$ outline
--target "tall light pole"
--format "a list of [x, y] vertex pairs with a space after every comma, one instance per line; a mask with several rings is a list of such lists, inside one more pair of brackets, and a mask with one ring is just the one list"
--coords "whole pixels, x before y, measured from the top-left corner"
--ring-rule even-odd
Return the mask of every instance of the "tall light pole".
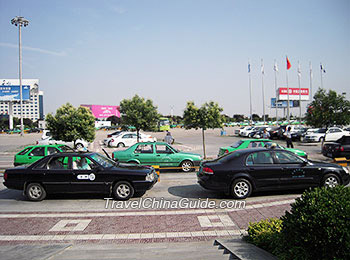
[[21, 38], [21, 27], [24, 26], [24, 27], [28, 26], [29, 23], [30, 22], [23, 17], [17, 16], [11, 20], [11, 23], [18, 27], [19, 29], [19, 73], [20, 93], [20, 113], [21, 131], [21, 135], [22, 137], [24, 132], [23, 125], [23, 102], [22, 83], [22, 57]]

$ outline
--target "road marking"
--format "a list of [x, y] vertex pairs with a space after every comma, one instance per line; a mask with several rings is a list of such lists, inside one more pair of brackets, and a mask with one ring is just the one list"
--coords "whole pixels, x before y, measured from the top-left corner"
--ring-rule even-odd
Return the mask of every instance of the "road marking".
[[72, 219], [74, 220], [67, 219], [63, 219], [65, 220], [61, 220], [50, 229], [49, 231], [84, 231], [85, 229], [91, 221], [91, 219]]
[[197, 216], [199, 223], [201, 226], [202, 227], [217, 227], [232, 226], [236, 226], [228, 215], [210, 215], [208, 216]]
[[290, 200], [286, 200], [267, 203], [255, 204], [249, 205], [244, 208], [230, 209], [190, 209], [174, 210], [149, 210], [139, 211], [113, 212], [109, 211], [99, 212], [92, 212], [70, 213], [22, 213], [14, 214], [0, 213], [0, 218], [49, 218], [70, 217], [74, 218], [79, 217], [108, 217], [131, 216], [151, 216], [174, 215], [179, 215], [202, 214], [212, 214], [233, 212], [243, 210], [274, 206], [294, 203], [295, 199], [291, 199]]
[[246, 230], [214, 230], [210, 231], [201, 231], [183, 232], [149, 233], [142, 233], [108, 234], [86, 234], [74, 235], [70, 234], [66, 235], [0, 235], [0, 241], [40, 241], [50, 241], [55, 240], [59, 241], [66, 240], [109, 240], [122, 239], [131, 240], [138, 239], [161, 238], [177, 238], [200, 237], [221, 237], [236, 236], [242, 234]]

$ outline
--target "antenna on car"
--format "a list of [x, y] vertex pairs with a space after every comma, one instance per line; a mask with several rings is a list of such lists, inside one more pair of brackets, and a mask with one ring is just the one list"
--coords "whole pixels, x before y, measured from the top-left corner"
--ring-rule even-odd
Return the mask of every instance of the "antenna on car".
[[111, 158], [104, 148], [102, 148], [102, 150], [106, 155], [110, 160]]

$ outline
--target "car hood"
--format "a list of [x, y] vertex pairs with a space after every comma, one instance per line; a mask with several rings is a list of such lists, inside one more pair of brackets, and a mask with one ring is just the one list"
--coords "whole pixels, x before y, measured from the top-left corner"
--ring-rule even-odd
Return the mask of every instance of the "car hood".
[[323, 167], [331, 167], [340, 168], [341, 170], [342, 166], [339, 165], [334, 163], [323, 162], [319, 161], [309, 160], [309, 162], [311, 162], [314, 166]]
[[304, 151], [299, 149], [289, 148], [285, 148], [285, 150], [295, 153], [299, 155], [300, 154], [304, 155], [307, 153]]

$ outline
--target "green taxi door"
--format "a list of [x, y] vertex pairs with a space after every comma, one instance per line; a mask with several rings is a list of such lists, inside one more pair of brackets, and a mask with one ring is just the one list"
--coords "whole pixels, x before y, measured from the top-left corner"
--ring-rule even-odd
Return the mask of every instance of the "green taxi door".
[[46, 155], [45, 152], [45, 147], [36, 147], [30, 151], [27, 155], [26, 164], [30, 164], [33, 163], [42, 158]]
[[139, 143], [141, 144], [138, 144], [133, 153], [133, 158], [141, 163], [141, 164], [146, 165], [158, 165], [157, 160], [154, 153], [153, 144], [145, 144]]
[[173, 151], [168, 145], [164, 144], [155, 144], [155, 151], [157, 160], [159, 165], [164, 167], [168, 166], [177, 166], [179, 162], [176, 162], [174, 156], [173, 157], [174, 153]]

